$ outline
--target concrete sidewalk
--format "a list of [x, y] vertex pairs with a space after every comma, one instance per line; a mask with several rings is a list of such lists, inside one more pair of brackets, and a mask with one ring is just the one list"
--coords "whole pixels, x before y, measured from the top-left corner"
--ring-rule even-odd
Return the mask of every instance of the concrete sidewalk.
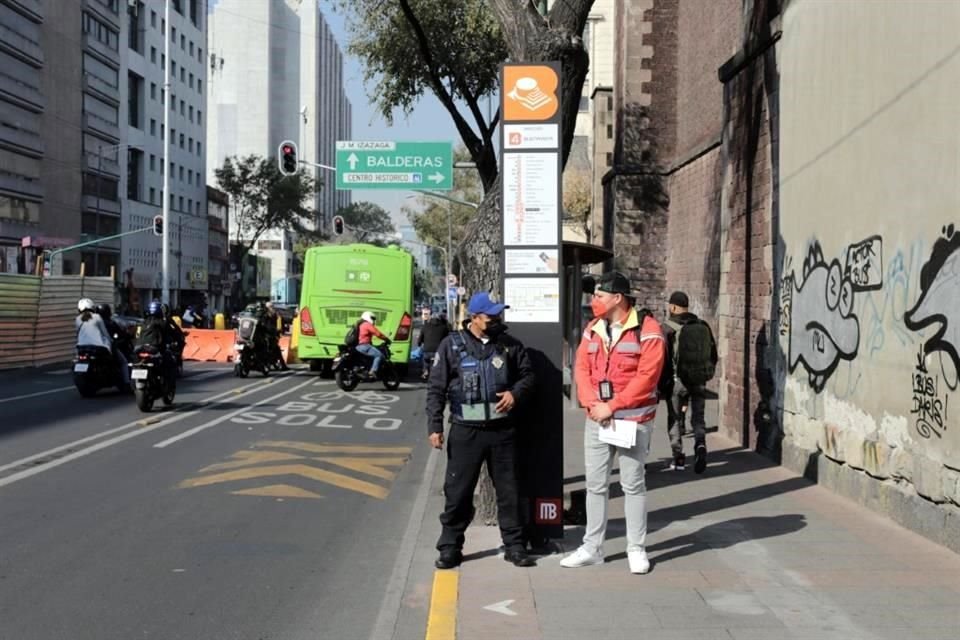
[[[467, 533], [466, 561], [460, 569], [456, 623], [458, 640], [558, 640], [590, 638], [624, 639], [650, 630], [656, 639], [736, 640], [786, 638], [826, 640], [932, 638], [956, 640], [960, 623], [960, 557], [713, 434], [709, 435], [710, 464], [705, 474], [665, 471], [669, 458], [664, 411], [659, 412], [647, 474], [649, 515], [648, 552], [653, 566], [650, 575], [630, 575], [626, 562], [622, 491], [614, 483], [604, 565], [575, 569], [560, 568], [560, 555], [543, 557], [535, 569], [516, 569], [498, 555], [498, 528], [472, 526]], [[570, 490], [583, 486], [582, 412], [566, 412], [566, 470]], [[583, 527], [568, 527], [562, 545], [568, 552], [579, 545]], [[692, 462], [692, 440], [686, 439], [688, 462]], [[708, 404], [708, 419], [716, 413], [714, 402]]]

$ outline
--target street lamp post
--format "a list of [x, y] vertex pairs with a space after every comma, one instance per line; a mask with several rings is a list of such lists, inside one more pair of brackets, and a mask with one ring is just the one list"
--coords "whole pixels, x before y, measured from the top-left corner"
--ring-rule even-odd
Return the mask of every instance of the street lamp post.
[[163, 139], [163, 182], [162, 191], [163, 195], [162, 210], [163, 223], [162, 244], [162, 289], [161, 298], [163, 303], [169, 305], [170, 299], [169, 276], [169, 255], [170, 251], [169, 234], [170, 193], [169, 195], [170, 175], [169, 149], [171, 136], [168, 124], [171, 97], [170, 72], [171, 63], [170, 56], [170, 31], [171, 27], [170, 0], [165, 0], [164, 15], [165, 24], [164, 35], [164, 101], [162, 125]]

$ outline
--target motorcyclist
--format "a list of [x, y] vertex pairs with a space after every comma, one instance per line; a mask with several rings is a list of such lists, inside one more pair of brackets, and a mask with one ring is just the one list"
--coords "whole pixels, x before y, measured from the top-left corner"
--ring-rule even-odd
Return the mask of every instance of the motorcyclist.
[[356, 351], [372, 358], [373, 362], [370, 368], [368, 375], [368, 379], [375, 379], [378, 371], [383, 359], [383, 355], [379, 349], [372, 344], [373, 337], [379, 338], [389, 345], [392, 341], [375, 326], [376, 316], [368, 310], [361, 315], [361, 322], [359, 328], [358, 346], [356, 347]]
[[171, 323], [164, 316], [164, 305], [157, 301], [153, 301], [148, 305], [145, 322], [140, 333], [138, 349], [144, 346], [152, 347], [160, 352], [163, 358], [165, 373], [171, 381], [175, 375], [175, 357], [170, 346], [176, 341], [176, 337], [170, 328]]
[[117, 362], [121, 372], [121, 376], [125, 384], [129, 385], [130, 381], [129, 360], [129, 355], [131, 347], [127, 331], [112, 319], [112, 310], [109, 304], [102, 303], [95, 306], [95, 312], [103, 321], [112, 342], [112, 354]]
[[273, 302], [269, 301], [265, 305], [265, 320], [267, 328], [266, 334], [268, 345], [270, 362], [279, 362], [281, 365], [281, 370], [285, 371], [289, 369], [283, 357], [282, 351], [279, 345], [278, 314], [274, 306]]
[[178, 362], [182, 359], [182, 355], [185, 344], [185, 334], [179, 325], [173, 320], [171, 308], [168, 304], [161, 304], [162, 316], [168, 337], [167, 344], [171, 345], [171, 349]]
[[277, 342], [275, 320], [271, 319], [270, 311], [267, 305], [260, 301], [256, 306], [254, 314], [257, 323], [253, 338], [256, 354], [261, 362], [269, 362], [273, 355], [272, 345]]
[[95, 347], [105, 351], [108, 356], [112, 351], [113, 343], [103, 319], [96, 312], [96, 306], [93, 300], [86, 298], [78, 300], [78, 315], [75, 321], [75, 325], [77, 336], [76, 347]]

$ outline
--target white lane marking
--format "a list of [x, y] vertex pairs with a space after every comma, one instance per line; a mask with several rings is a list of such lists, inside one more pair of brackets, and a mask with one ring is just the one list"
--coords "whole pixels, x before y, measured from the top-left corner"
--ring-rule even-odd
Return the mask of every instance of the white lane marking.
[[192, 381], [197, 381], [207, 379], [218, 376], [223, 375], [231, 371], [222, 369], [220, 370], [210, 370], [201, 372], [187, 376], [186, 379]]
[[394, 635], [399, 617], [403, 596], [415, 553], [417, 543], [423, 523], [435, 470], [441, 457], [440, 452], [430, 450], [420, 486], [399, 548], [391, 575], [387, 583], [384, 595], [375, 625], [369, 640], [392, 640]]
[[74, 385], [67, 386], [23, 395], [4, 398], [0, 398], [0, 404], [37, 397], [40, 396], [56, 393], [75, 388]]
[[188, 430], [178, 435], [153, 445], [156, 448], [163, 448], [187, 438], [228, 420], [257, 406], [268, 403], [294, 392], [310, 384], [312, 380], [308, 380], [282, 392], [261, 400], [251, 405], [236, 410], [232, 412], [219, 417], [211, 421]]
[[[0, 466], [0, 472], [31, 463], [43, 458], [116, 433], [136, 427], [141, 427], [147, 425], [165, 426], [184, 418], [197, 413], [200, 409], [181, 414], [175, 414], [167, 418], [162, 418], [158, 420], [141, 418], [132, 422], [46, 450]], [[216, 404], [228, 398], [232, 400], [238, 390], [243, 393], [260, 385], [259, 381], [237, 389], [233, 389], [213, 395], [197, 403], [201, 405]], [[54, 460], [44, 465], [35, 468], [41, 470], [53, 464]], [[145, 433], [147, 430], [139, 430], [134, 433]], [[4, 486], [1, 480], [0, 486]]]

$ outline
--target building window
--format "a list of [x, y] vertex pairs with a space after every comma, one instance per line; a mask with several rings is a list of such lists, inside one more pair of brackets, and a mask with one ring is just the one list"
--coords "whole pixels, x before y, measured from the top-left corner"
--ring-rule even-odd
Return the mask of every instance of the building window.
[[128, 6], [128, 44], [130, 49], [142, 54], [143, 52], [143, 24], [144, 8], [142, 2], [134, 2]]
[[199, 141], [197, 141], [197, 155], [200, 156], [201, 154], [201, 142]]
[[165, 138], [165, 125], [161, 124], [160, 131], [160, 136], [161, 140], [164, 140]]
[[197, 57], [199, 62], [203, 63], [204, 62], [203, 55], [203, 51], [201, 47], [198, 47], [198, 55]]
[[175, 46], [176, 42], [177, 32], [176, 27], [172, 27], [171, 30], [171, 41]]
[[189, 54], [192, 58], [193, 57], [195, 53], [195, 49], [194, 42], [191, 40], [189, 43]]
[[175, 61], [171, 60], [170, 64], [171, 74], [174, 78], [176, 78], [177, 70], [177, 65]]
[[607, 154], [606, 152], [606, 166], [609, 167], [613, 165], [613, 154], [608, 152]]
[[156, 155], [152, 154], [150, 155], [149, 164], [149, 170], [155, 172], [156, 170]]
[[182, 83], [186, 83], [186, 74], [185, 70], [181, 65], [180, 74], [180, 80]]
[[181, 149], [185, 149], [185, 136], [182, 132], [179, 136], [179, 145]]
[[162, 89], [160, 90], [161, 102], [165, 105], [166, 100], [165, 89]]
[[179, 170], [179, 179], [182, 183], [184, 180], [184, 167], [180, 165]]
[[180, 100], [180, 115], [185, 117], [186, 113], [185, 104], [184, 100]]
[[198, 19], [199, 21], [199, 12], [198, 10], [199, 0], [189, 0], [189, 9], [191, 22], [196, 26], [199, 26]]
[[142, 167], [143, 161], [143, 151], [136, 149], [128, 149], [127, 168], [128, 166], [127, 187], [127, 199], [132, 200], [139, 201], [141, 197]]
[[191, 104], [188, 109], [189, 115], [189, 119], [191, 123], [194, 122], [194, 108]]
[[161, 31], [165, 33], [166, 31], [166, 23], [164, 18], [161, 18]]
[[100, 174], [90, 173], [83, 173], [82, 188], [84, 195], [95, 196], [99, 195], [101, 199], [113, 201], [118, 201], [118, 180]]
[[198, 109], [197, 112], [197, 124], [202, 125], [202, 110]]
[[277, 240], [258, 240], [257, 247], [258, 251], [277, 251], [281, 250], [281, 241]]
[[172, 193], [169, 196], [169, 208], [173, 210], [175, 210], [175, 197]]
[[197, 89], [198, 93], [202, 94], [202, 80], [198, 78], [197, 81]]
[[151, 47], [150, 54], [150, 62], [154, 64], [156, 64], [157, 60], [157, 50], [155, 47]]
[[156, 100], [157, 98], [157, 87], [156, 83], [151, 83], [151, 85], [150, 96], [152, 100]]
[[102, 22], [89, 13], [83, 13], [83, 24], [84, 32], [102, 44], [114, 51], [119, 51], [119, 33], [111, 28], [106, 24]]
[[187, 174], [187, 183], [191, 185], [193, 184], [193, 171], [188, 169]]
[[194, 148], [193, 150], [194, 142], [194, 141], [192, 137], [188, 139], [188, 151], [193, 154]]
[[156, 11], [151, 10], [151, 26], [155, 28], [156, 28], [157, 24], [157, 15]]
[[186, 51], [186, 41], [185, 36], [181, 34], [180, 39], [180, 45], [182, 50]]
[[161, 53], [160, 60], [161, 60], [160, 65], [161, 69], [164, 69], [166, 66], [166, 61], [165, 54]]
[[613, 126], [612, 124], [608, 124], [607, 126], [606, 124], [606, 135], [607, 139], [613, 139]]
[[170, 129], [171, 133], [171, 139], [173, 142], [171, 143], [175, 144], [176, 140], [176, 130], [173, 128]]
[[149, 190], [149, 200], [150, 204], [156, 204], [156, 189], [152, 187]]
[[142, 124], [143, 78], [131, 72], [128, 72], [128, 124], [138, 129], [142, 129]]
[[150, 135], [155, 136], [156, 136], [156, 127], [157, 123], [155, 119], [151, 119], [150, 122]]
[[194, 74], [190, 72], [189, 77], [189, 85], [190, 89], [194, 89]]
[[176, 166], [174, 162], [169, 162], [169, 167], [170, 175], [175, 175], [176, 173]]
[[179, 211], [184, 211], [184, 198], [183, 196], [179, 196]]

